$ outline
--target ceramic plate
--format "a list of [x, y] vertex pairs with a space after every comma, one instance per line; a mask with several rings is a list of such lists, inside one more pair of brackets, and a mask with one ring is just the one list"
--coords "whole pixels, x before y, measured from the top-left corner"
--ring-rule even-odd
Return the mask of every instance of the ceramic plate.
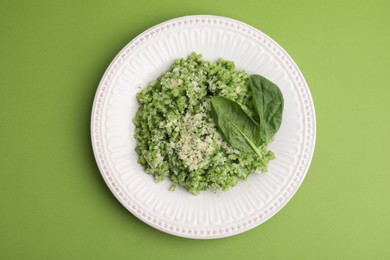
[[[93, 106], [91, 125], [92, 144], [98, 166], [105, 181], [112, 192], [125, 208], [144, 222], [164, 232], [183, 237], [203, 239], [217, 238], [231, 236], [251, 229], [261, 224], [278, 212], [289, 200], [297, 190], [306, 175], [314, 149], [316, 132], [314, 106], [309, 89], [302, 74], [293, 60], [275, 41], [257, 29], [242, 22], [227, 18], [207, 15], [197, 15], [178, 18], [164, 22], [145, 31], [124, 47], [111, 63], [99, 84]], [[236, 187], [224, 192], [203, 192], [197, 197], [178, 186], [174, 192], [167, 191], [171, 184], [169, 180], [159, 183], [155, 183], [152, 176], [148, 175], [137, 162], [138, 157], [134, 150], [137, 141], [133, 138], [134, 126], [132, 121], [139, 106], [135, 94], [169, 68], [175, 59], [185, 57], [193, 51], [202, 54], [205, 60], [215, 60], [221, 57], [235, 62], [237, 68], [246, 70], [250, 74], [261, 74], [277, 84], [282, 91], [285, 101], [283, 122], [274, 142], [268, 146], [276, 155], [276, 159], [270, 162], [268, 173], [253, 174], [245, 181], [240, 181]]]

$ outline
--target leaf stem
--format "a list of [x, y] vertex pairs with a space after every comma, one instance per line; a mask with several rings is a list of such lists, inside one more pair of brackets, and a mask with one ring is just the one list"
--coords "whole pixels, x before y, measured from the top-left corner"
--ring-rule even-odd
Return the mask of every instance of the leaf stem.
[[263, 157], [259, 150], [258, 149], [253, 143], [253, 142], [248, 139], [246, 135], [242, 133], [242, 131], [238, 128], [236, 127], [237, 129], [243, 136], [247, 142], [251, 147], [255, 153], [259, 156], [260, 159], [264, 158]]

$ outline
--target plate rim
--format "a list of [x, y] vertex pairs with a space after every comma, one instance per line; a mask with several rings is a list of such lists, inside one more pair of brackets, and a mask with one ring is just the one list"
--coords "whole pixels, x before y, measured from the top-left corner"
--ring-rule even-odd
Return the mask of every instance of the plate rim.
[[[170, 19], [149, 28], [138, 35], [121, 49], [111, 62], [105, 71], [98, 85], [95, 95], [92, 107], [90, 125], [91, 142], [95, 159], [101, 175], [111, 192], [122, 205], [132, 214], [145, 223], [163, 232], [173, 235], [187, 238], [200, 239], [213, 239], [227, 237], [239, 234], [254, 228], [265, 222], [277, 213], [288, 203], [298, 190], [304, 179], [310, 167], [315, 149], [316, 139], [316, 130], [317, 126], [315, 109], [313, 99], [307, 83], [302, 73], [296, 63], [284, 49], [279, 44], [266, 34], [258, 29], [248, 24], [238, 20], [222, 16], [210, 15], [190, 15]], [[300, 77], [301, 87], [305, 90], [306, 98], [309, 104], [305, 104], [311, 111], [311, 145], [309, 150], [302, 153], [306, 155], [305, 162], [305, 166], [301, 173], [300, 178], [296, 181], [292, 191], [286, 196], [284, 201], [280, 203], [269, 212], [265, 217], [256, 219], [242, 228], [233, 230], [231, 229], [223, 229], [218, 232], [213, 232], [204, 234], [184, 228], [178, 227], [173, 229], [165, 227], [161, 222], [154, 219], [149, 219], [140, 212], [136, 205], [127, 199], [120, 190], [120, 187], [115, 187], [107, 175], [108, 170], [104, 167], [104, 159], [102, 155], [101, 141], [99, 139], [99, 132], [96, 131], [96, 118], [98, 109], [101, 101], [100, 99], [108, 85], [106, 80], [110, 80], [110, 74], [114, 74], [124, 57], [133, 49], [151, 36], [151, 32], [158, 33], [176, 26], [191, 24], [207, 24], [210, 20], [223, 22], [222, 24], [240, 27], [243, 32], [249, 32], [248, 36], [254, 37], [256, 35], [250, 35], [250, 29], [268, 40], [270, 44], [279, 49], [291, 64], [298, 77]], [[297, 165], [301, 164], [298, 161]]]

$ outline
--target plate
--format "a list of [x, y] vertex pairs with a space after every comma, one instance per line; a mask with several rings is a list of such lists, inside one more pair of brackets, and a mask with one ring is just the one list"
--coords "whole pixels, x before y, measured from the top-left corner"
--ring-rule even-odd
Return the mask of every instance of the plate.
[[[164, 232], [183, 237], [201, 239], [221, 238], [241, 233], [262, 224], [280, 210], [291, 198], [302, 182], [307, 172], [314, 151], [316, 127], [314, 106], [308, 86], [301, 72], [290, 56], [271, 38], [257, 29], [242, 22], [228, 18], [208, 15], [197, 15], [181, 17], [161, 23], [143, 32], [122, 49], [109, 66], [98, 87], [93, 106], [91, 122], [92, 146], [99, 169], [106, 183], [119, 202], [134, 215], [151, 226]], [[267, 173], [253, 174], [247, 179], [228, 191], [214, 193], [210, 191], [203, 192], [197, 197], [178, 186], [174, 192], [169, 192], [170, 180], [155, 184], [152, 176], [145, 173], [143, 169], [137, 162], [138, 156], [135, 152], [136, 141], [133, 136], [134, 128], [132, 121], [139, 106], [135, 94], [164, 72], [169, 69], [175, 59], [185, 57], [193, 51], [202, 54], [205, 60], [215, 60], [221, 57], [235, 62], [237, 68], [246, 70], [250, 74], [261, 74], [277, 84], [283, 92], [285, 105], [282, 125], [274, 141], [268, 146], [276, 155], [276, 159], [270, 162]]]

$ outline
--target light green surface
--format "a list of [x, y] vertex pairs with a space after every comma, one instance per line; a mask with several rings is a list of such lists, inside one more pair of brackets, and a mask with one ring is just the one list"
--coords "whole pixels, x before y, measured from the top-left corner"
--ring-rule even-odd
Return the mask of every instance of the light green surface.
[[[390, 115], [390, 77], [390, 1], [242, 1], [141, 1], [4, 1], [0, 1], [0, 175], [0, 259], [390, 259], [390, 159]], [[269, 35], [285, 48], [301, 68], [311, 89], [316, 107], [318, 128], [316, 149], [311, 167], [303, 184], [291, 201], [274, 217], [261, 226], [240, 235], [218, 240], [202, 241], [179, 238], [158, 231], [139, 221], [120, 205], [106, 187], [95, 164], [90, 143], [89, 126], [91, 107], [97, 85], [108, 64], [120, 49], [135, 36], [149, 27], [165, 20], [188, 14], [213, 14], [231, 17], [251, 24]]]

